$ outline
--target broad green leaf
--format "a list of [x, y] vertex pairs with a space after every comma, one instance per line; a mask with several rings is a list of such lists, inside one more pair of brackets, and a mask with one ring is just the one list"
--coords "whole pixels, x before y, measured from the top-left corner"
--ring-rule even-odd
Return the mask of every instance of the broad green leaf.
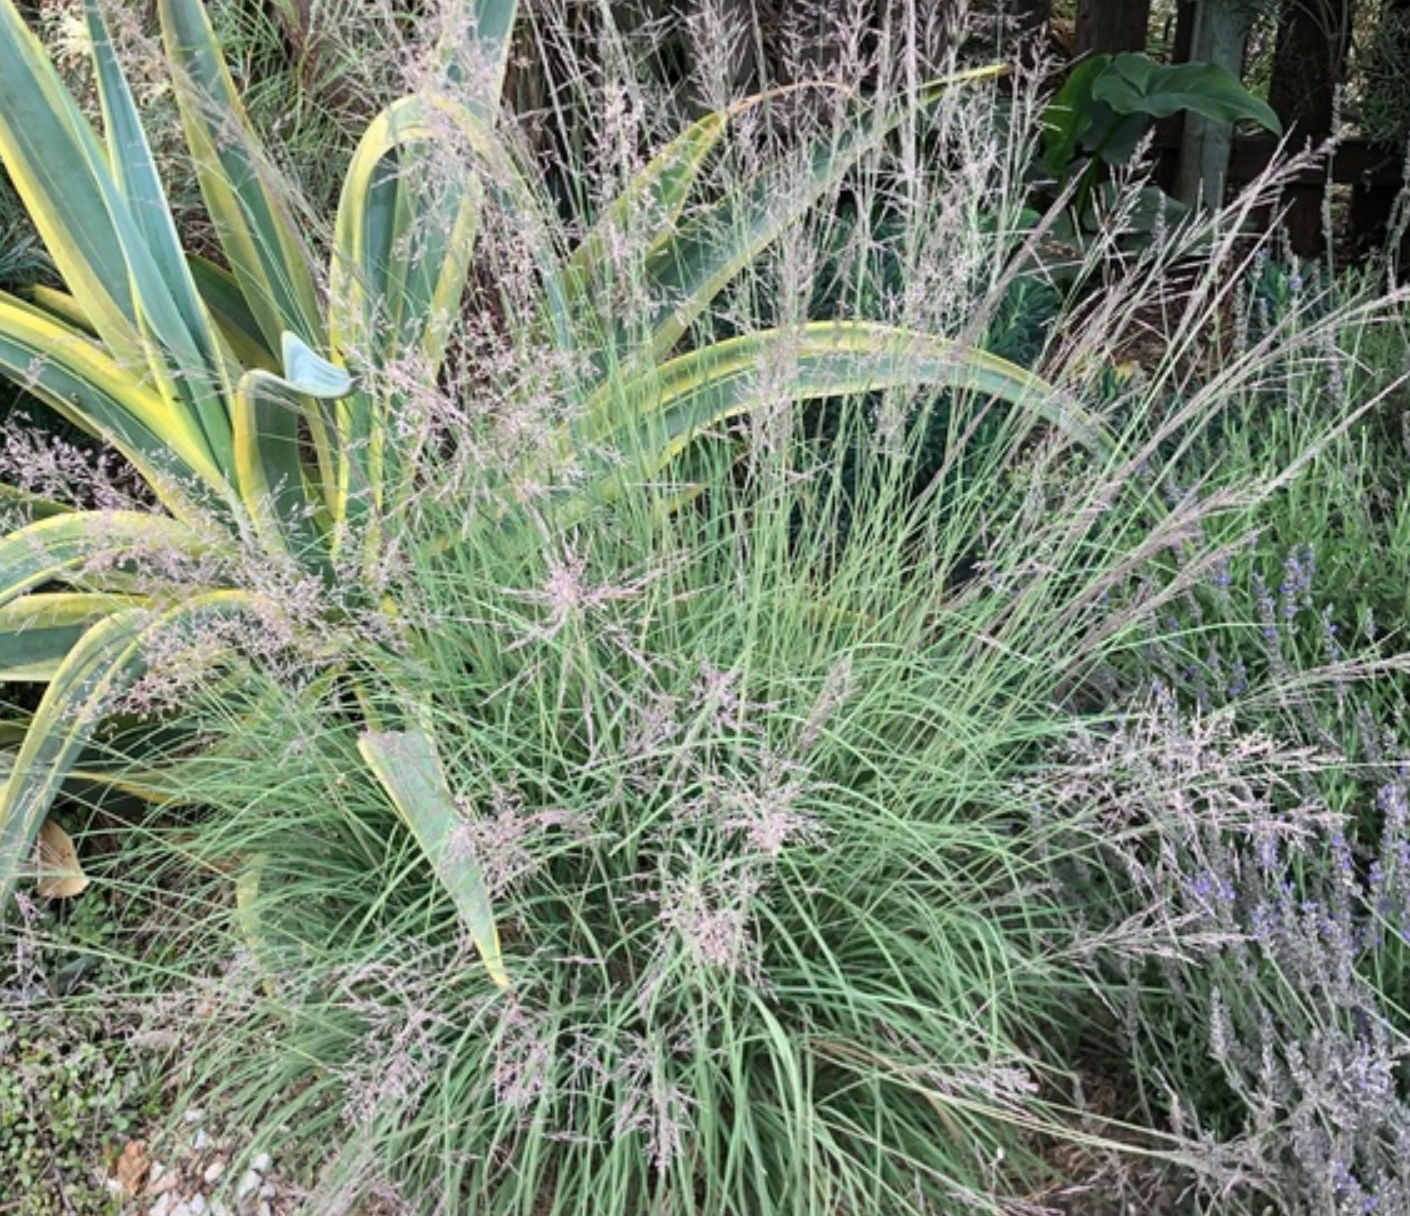
[[480, 870], [472, 854], [458, 838], [457, 829], [464, 823], [447, 783], [432, 737], [421, 730], [384, 732], [368, 731], [359, 739], [359, 750], [429, 859], [436, 877], [449, 893], [472, 938], [493, 981], [503, 989], [511, 986], [503, 961], [489, 896]]
[[1117, 54], [1092, 84], [1092, 98], [1106, 103], [1120, 114], [1142, 114], [1161, 119], [1186, 110], [1222, 124], [1251, 119], [1274, 134], [1281, 134], [1281, 122], [1270, 106], [1247, 89], [1235, 75], [1218, 64], [1206, 62], [1159, 64], [1141, 53]]
[[1046, 172], [1061, 177], [1076, 157], [1095, 119], [1092, 91], [1093, 83], [1106, 69], [1111, 59], [1110, 55], [1101, 54], [1089, 57], [1073, 67], [1062, 87], [1045, 109], [1042, 116], [1044, 154], [1043, 162]]
[[259, 151], [237, 90], [233, 84], [205, 10], [199, 0], [159, 0], [164, 43], [176, 74], [177, 98], [200, 186], [224, 253], [258, 324], [268, 350], [277, 349], [283, 332], [290, 329], [306, 342], [317, 343], [323, 328], [318, 296], [311, 270], [311, 254], [290, 214], [291, 187]]
[[81, 592], [59, 592], [28, 595], [0, 606], [0, 682], [46, 682], [52, 678], [71, 649], [90, 627], [113, 613], [137, 606], [141, 602], [133, 597]]

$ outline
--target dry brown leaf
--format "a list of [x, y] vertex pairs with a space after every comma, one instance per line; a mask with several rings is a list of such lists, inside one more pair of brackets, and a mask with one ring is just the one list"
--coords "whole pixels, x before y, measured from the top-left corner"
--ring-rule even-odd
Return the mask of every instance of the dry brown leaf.
[[45, 821], [39, 832], [37, 852], [39, 876], [38, 890], [41, 895], [51, 898], [71, 898], [80, 894], [89, 884], [89, 880], [83, 873], [73, 840], [53, 819]]
[[114, 1165], [113, 1180], [124, 1195], [136, 1195], [140, 1193], [150, 1167], [150, 1160], [146, 1143], [139, 1140], [132, 1140], [127, 1143]]

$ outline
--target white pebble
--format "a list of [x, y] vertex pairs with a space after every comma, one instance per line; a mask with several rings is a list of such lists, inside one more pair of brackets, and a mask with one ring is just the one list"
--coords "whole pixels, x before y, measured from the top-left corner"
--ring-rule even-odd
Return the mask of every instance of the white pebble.
[[213, 1184], [222, 1176], [226, 1168], [227, 1162], [221, 1158], [216, 1158], [204, 1169], [202, 1177], [207, 1184]]
[[156, 1202], [148, 1211], [148, 1216], [172, 1216], [173, 1208], [176, 1202], [175, 1196], [168, 1190], [160, 1195]]
[[214, 1142], [211, 1136], [203, 1129], [198, 1129], [193, 1136], [190, 1143], [192, 1148], [196, 1151], [202, 1151], [210, 1147]]
[[243, 1200], [259, 1191], [261, 1183], [261, 1175], [252, 1168], [245, 1171], [238, 1182], [235, 1191], [236, 1199]]
[[250, 1163], [250, 1168], [257, 1173], [262, 1174], [266, 1173], [270, 1168], [272, 1161], [271, 1155], [267, 1152], [259, 1152], [252, 1159]]
[[273, 1216], [272, 1209], [267, 1200], [262, 1200], [257, 1210], [256, 1216]]

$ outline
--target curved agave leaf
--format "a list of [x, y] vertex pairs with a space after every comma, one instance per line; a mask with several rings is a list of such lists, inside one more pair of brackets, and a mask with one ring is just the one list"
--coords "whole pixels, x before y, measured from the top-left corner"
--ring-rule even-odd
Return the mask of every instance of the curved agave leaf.
[[0, 0], [0, 158], [68, 286], [78, 295], [93, 322], [121, 361], [143, 359], [126, 259], [101, 183], [109, 175], [108, 163], [94, 133], [54, 69], [37, 38], [29, 31], [11, 0]]
[[198, 558], [210, 551], [207, 545], [185, 525], [166, 517], [136, 512], [68, 512], [41, 519], [8, 533], [0, 541], [0, 605], [8, 604], [45, 583], [66, 581], [97, 557], [110, 564], [128, 557], [167, 551]]
[[178, 77], [177, 98], [201, 189], [222, 248], [269, 350], [277, 349], [284, 330], [293, 330], [306, 342], [317, 343], [323, 330], [319, 300], [311, 270], [311, 255], [288, 211], [294, 191], [266, 158], [261, 157], [237, 89], [233, 84], [204, 6], [196, 0], [160, 0], [159, 8], [164, 44]]
[[[397, 380], [415, 375], [432, 393], [473, 260], [474, 238], [483, 191], [479, 178], [446, 145], [445, 119], [420, 96], [397, 101], [374, 120], [358, 145], [345, 180], [337, 216], [330, 297], [330, 335], [335, 351], [374, 370], [397, 366]], [[336, 411], [341, 467], [331, 510], [335, 520], [348, 521], [382, 505], [387, 414], [397, 409], [403, 395], [389, 386], [380, 386], [374, 393], [350, 395]]]
[[176, 514], [186, 514], [190, 505], [185, 493], [176, 488], [177, 481], [200, 482], [225, 498], [229, 487], [194, 419], [155, 393], [81, 332], [70, 328], [37, 307], [0, 292], [0, 369], [81, 429], [108, 438]]
[[[650, 298], [662, 301], [647, 327], [650, 357], [663, 359], [714, 298], [743, 269], [833, 187], [869, 151], [897, 127], [903, 114], [858, 115], [842, 133], [818, 138], [805, 150], [808, 166], [805, 179], [780, 192], [777, 181], [767, 176], [735, 191], [691, 218], [647, 260], [645, 270]], [[1001, 64], [958, 72], [926, 85], [919, 100], [927, 104], [952, 87], [997, 79], [1009, 70]], [[623, 334], [619, 340], [629, 344], [637, 335]]]
[[147, 640], [177, 625], [198, 623], [203, 619], [248, 613], [257, 606], [256, 597], [239, 590], [209, 591], [159, 615], [141, 609], [116, 612], [92, 627], [74, 646], [48, 686], [19, 746], [0, 797], [0, 909], [4, 908], [18, 878], [26, 872], [38, 832], [60, 787], [73, 775], [74, 768], [102, 721], [112, 712], [114, 702], [145, 672], [144, 648]]
[[763, 393], [796, 401], [893, 388], [947, 388], [999, 399], [1040, 418], [1099, 455], [1110, 454], [1114, 445], [1101, 423], [1055, 387], [1015, 364], [952, 340], [877, 324], [823, 322], [791, 330], [771, 330], [739, 337], [683, 355], [632, 381], [602, 389], [566, 442], [579, 446], [603, 442], [626, 455], [629, 467], [596, 481], [589, 493], [602, 500], [617, 496], [629, 476], [652, 476], [682, 451], [702, 429], [756, 407]]
[[261, 370], [248, 371], [237, 386], [233, 411], [236, 465], [245, 507], [262, 538], [274, 547], [300, 556], [319, 554], [314, 507], [306, 491], [304, 458], [301, 451], [299, 421], [310, 413], [299, 405], [298, 398], [335, 399], [349, 394], [354, 382], [346, 371], [319, 356], [290, 332], [283, 334], [284, 374], [278, 375]]
[[444, 31], [436, 48], [435, 61], [445, 75], [447, 84], [469, 97], [473, 108], [481, 118], [492, 119], [502, 91], [517, 11], [517, 0], [452, 0], [442, 17]]
[[7, 526], [19, 526], [36, 520], [74, 513], [75, 508], [40, 495], [0, 482], [0, 508]]
[[[657, 250], [668, 240], [705, 161], [723, 134], [730, 111], [707, 114], [666, 145], [628, 184], [625, 190], [604, 209], [590, 232], [576, 248], [565, 266], [565, 298], [572, 303], [589, 291], [590, 287], [603, 278], [602, 266], [610, 261], [617, 234], [630, 234], [647, 253]], [[639, 237], [634, 236], [645, 226], [646, 231]]]
[[0, 682], [46, 682], [52, 679], [71, 649], [91, 626], [112, 614], [139, 606], [142, 602], [138, 597], [78, 592], [33, 593], [0, 606]]
[[422, 730], [388, 732], [366, 731], [358, 742], [359, 750], [417, 840], [439, 880], [451, 896], [493, 981], [503, 989], [512, 987], [503, 960], [489, 896], [481, 872], [471, 853], [459, 845], [454, 834], [462, 820], [443, 772], [432, 737]]

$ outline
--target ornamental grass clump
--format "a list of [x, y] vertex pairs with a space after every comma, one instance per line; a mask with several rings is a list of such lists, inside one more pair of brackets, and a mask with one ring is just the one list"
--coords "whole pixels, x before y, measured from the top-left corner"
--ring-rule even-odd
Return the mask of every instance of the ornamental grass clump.
[[[950, 338], [854, 319], [753, 328], [724, 338], [692, 328], [720, 294], [900, 121], [900, 111], [854, 101], [833, 125], [805, 137], [789, 163], [761, 162], [749, 182], [702, 199], [702, 171], [732, 121], [764, 104], [761, 98], [701, 118], [634, 169], [578, 241], [569, 240], [495, 122], [517, 5], [499, 0], [448, 5], [418, 89], [373, 118], [353, 156], [332, 230], [320, 251], [295, 221], [294, 194], [254, 139], [202, 5], [169, 0], [159, 10], [188, 145], [224, 264], [185, 253], [97, 0], [85, 4], [105, 134], [101, 141], [10, 1], [0, 7], [0, 155], [66, 286], [0, 298], [0, 366], [42, 402], [115, 447], [158, 506], [154, 510], [80, 509], [13, 487], [5, 495], [13, 509], [0, 548], [0, 676], [44, 686], [34, 713], [12, 725], [0, 811], [0, 900], [30, 868], [30, 850], [61, 787], [106, 781], [87, 758], [104, 731], [127, 730], [133, 715], [159, 715], [164, 735], [189, 729], [179, 709], [183, 684], [239, 649], [314, 671], [357, 706], [361, 753], [459, 907], [497, 984], [509, 988], [482, 879], [469, 855], [449, 849], [454, 804], [422, 706], [376, 675], [384, 658], [424, 644], [397, 605], [405, 519], [442, 455], [419, 413], [449, 373], [507, 394], [499, 411], [532, 420], [513, 481], [455, 484], [456, 524], [420, 545], [452, 551], [486, 528], [508, 552], [566, 535], [640, 479], [658, 478], [709, 428], [771, 399], [791, 402], [920, 383], [984, 393], [1024, 415], [1043, 416], [1095, 449], [1105, 441], [1077, 403], [1018, 367]], [[504, 327], [533, 344], [537, 376], [497, 385], [498, 367], [475, 363], [476, 345]], [[468, 286], [481, 246], [495, 239], [517, 251], [513, 276]], [[981, 86], [998, 72], [977, 68], [927, 86], [916, 103], [931, 103], [951, 86]], [[163, 796], [146, 774], [125, 781], [123, 794]], [[479, 314], [454, 342], [462, 306]]]

